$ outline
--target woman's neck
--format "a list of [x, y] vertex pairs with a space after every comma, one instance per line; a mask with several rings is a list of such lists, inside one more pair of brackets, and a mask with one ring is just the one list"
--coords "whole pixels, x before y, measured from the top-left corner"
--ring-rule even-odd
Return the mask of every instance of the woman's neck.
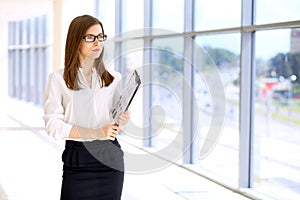
[[94, 63], [94, 60], [87, 59], [85, 60], [81, 60], [81, 66], [83, 70], [83, 72], [85, 75], [89, 75], [91, 74]]
[[82, 71], [83, 69], [83, 74], [84, 74], [87, 81], [91, 89], [92, 85], [92, 69], [94, 64], [94, 60], [83, 60], [81, 63]]

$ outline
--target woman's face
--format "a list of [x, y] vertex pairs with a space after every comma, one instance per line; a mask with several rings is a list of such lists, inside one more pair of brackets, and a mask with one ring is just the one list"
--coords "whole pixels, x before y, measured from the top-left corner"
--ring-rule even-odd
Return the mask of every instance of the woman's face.
[[[82, 61], [85, 60], [89, 59], [93, 60], [99, 57], [103, 49], [103, 41], [99, 41], [98, 39], [102, 38], [103, 35], [101, 27], [98, 23], [97, 25], [94, 25], [87, 30], [85, 36], [87, 36], [87, 38], [82, 40], [80, 47], [80, 58]], [[97, 38], [96, 39], [93, 37], [98, 35], [102, 36]], [[88, 39], [95, 39], [95, 40], [96, 41], [91, 41]]]

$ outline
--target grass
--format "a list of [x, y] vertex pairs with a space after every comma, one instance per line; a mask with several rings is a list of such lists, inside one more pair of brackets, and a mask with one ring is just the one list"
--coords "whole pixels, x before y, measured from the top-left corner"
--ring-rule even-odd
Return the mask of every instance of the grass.
[[[283, 114], [276, 111], [271, 111], [271, 115], [272, 119], [275, 119], [284, 122], [289, 122], [296, 125], [300, 126], [300, 118], [294, 117], [289, 117], [293, 115], [292, 113], [295, 113], [300, 115], [300, 107], [299, 105], [300, 101], [298, 100], [296, 100], [291, 103], [293, 104], [289, 106], [287, 105], [282, 105], [280, 102], [276, 101], [273, 102], [273, 106], [276, 106], [278, 110], [280, 110], [286, 113], [291, 112], [290, 115], [290, 116], [287, 114]], [[256, 111], [258, 113], [265, 115], [267, 114], [267, 111], [263, 109], [257, 108]]]

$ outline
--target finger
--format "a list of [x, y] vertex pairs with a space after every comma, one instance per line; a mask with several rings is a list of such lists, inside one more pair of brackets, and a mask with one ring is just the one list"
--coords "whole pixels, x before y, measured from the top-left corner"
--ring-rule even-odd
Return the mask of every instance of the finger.
[[116, 136], [118, 135], [118, 131], [116, 130], [115, 129], [113, 133], [115, 137]]
[[115, 133], [117, 130], [118, 132], [118, 127], [117, 126], [113, 126], [112, 128], [111, 126], [110, 132]]
[[[119, 125], [114, 127], [116, 128], [114, 129], [117, 133], [123, 130], [121, 128]], [[120, 123], [120, 125], [121, 125], [121, 124]]]
[[130, 112], [131, 111], [127, 110], [126, 111], [121, 114], [123, 114], [127, 116], [130, 116]]
[[116, 138], [112, 136], [108, 139], [114, 141], [115, 139]]
[[124, 113], [122, 114], [124, 115], [120, 115], [126, 119], [129, 119], [130, 117], [130, 112], [129, 111]]
[[121, 129], [118, 127], [117, 128], [112, 130], [111, 134], [115, 137], [118, 135], [118, 131]]
[[129, 120], [129, 118], [127, 117], [121, 116], [118, 120], [119, 124], [126, 124]]
[[120, 124], [121, 123], [125, 123], [126, 124], [129, 120], [129, 118], [123, 117], [119, 119]]
[[129, 119], [130, 116], [128, 114], [124, 113], [123, 113], [119, 116], [119, 120], [125, 120]]
[[113, 132], [111, 132], [108, 137], [108, 139], [113, 140], [115, 140], [116, 136], [117, 135]]
[[113, 127], [113, 130], [118, 131], [116, 132], [120, 131], [120, 127], [116, 125]]

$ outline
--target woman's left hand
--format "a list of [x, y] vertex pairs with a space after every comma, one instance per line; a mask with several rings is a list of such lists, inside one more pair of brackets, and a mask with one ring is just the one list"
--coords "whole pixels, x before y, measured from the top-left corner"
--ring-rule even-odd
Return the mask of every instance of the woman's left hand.
[[123, 126], [127, 124], [130, 119], [130, 111], [128, 110], [126, 111], [121, 113], [118, 118], [118, 124], [119, 126]]

